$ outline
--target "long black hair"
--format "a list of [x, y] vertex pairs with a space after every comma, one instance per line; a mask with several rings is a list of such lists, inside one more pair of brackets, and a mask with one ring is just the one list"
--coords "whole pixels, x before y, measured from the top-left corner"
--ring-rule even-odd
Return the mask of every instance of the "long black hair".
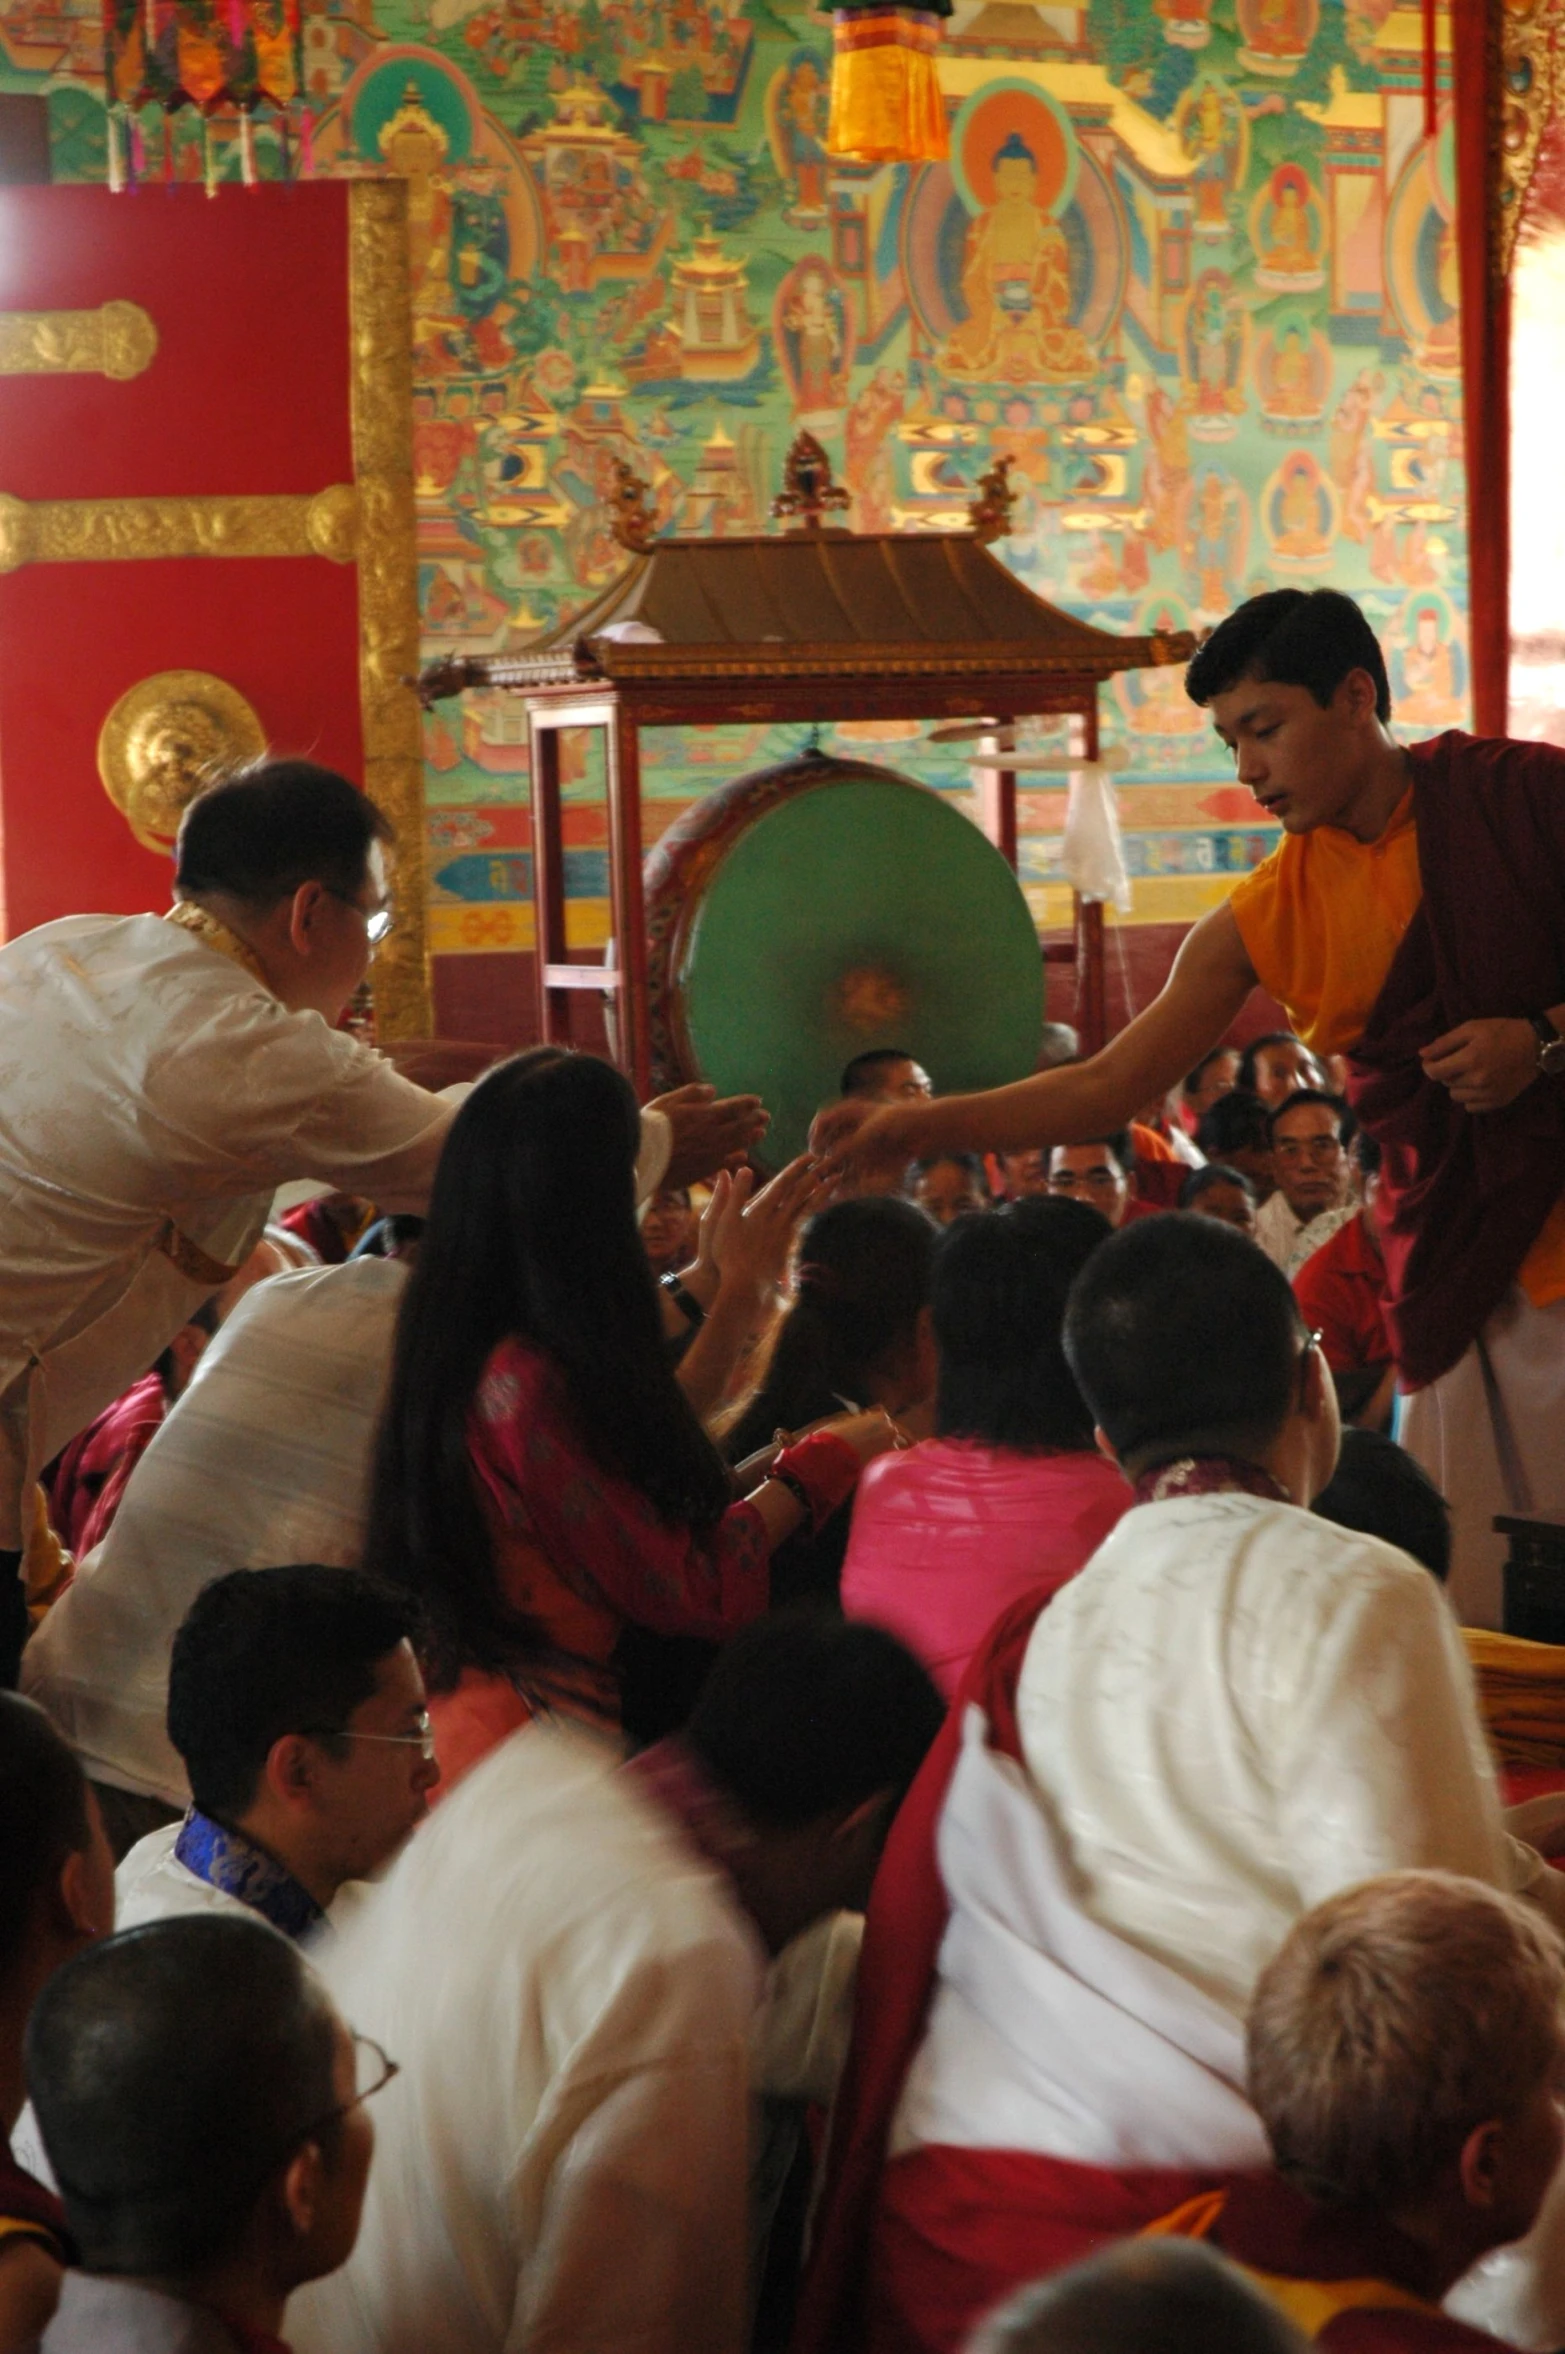
[[778, 1427], [792, 1429], [843, 1409], [843, 1400], [864, 1404], [869, 1381], [895, 1349], [911, 1339], [920, 1312], [927, 1303], [939, 1230], [908, 1201], [869, 1195], [838, 1203], [817, 1214], [804, 1230], [799, 1246], [796, 1301], [779, 1326], [762, 1384], [725, 1436], [725, 1450], [734, 1462], [769, 1441]]
[[546, 1354], [561, 1380], [577, 1435], [604, 1469], [632, 1481], [670, 1525], [712, 1526], [730, 1501], [725, 1468], [676, 1381], [664, 1342], [655, 1283], [640, 1242], [634, 1209], [639, 1117], [633, 1090], [616, 1070], [595, 1058], [543, 1047], [489, 1072], [462, 1105], [441, 1155], [427, 1222], [399, 1315], [389, 1393], [377, 1435], [365, 1567], [419, 1594], [431, 1624], [430, 1669], [437, 1688], [450, 1686], [465, 1665], [501, 1671], [538, 1648], [539, 1628], [504, 1603], [468, 1452], [467, 1418], [485, 1366], [498, 1343], [516, 1335]]
[[948, 1230], [936, 1263], [931, 1303], [939, 1357], [936, 1427], [940, 1437], [966, 1437], [998, 1447], [1091, 1452], [1094, 1420], [1065, 1358], [1062, 1336], [1066, 1299], [1077, 1274], [1113, 1231], [1101, 1213], [1083, 1202], [1052, 1198], [1022, 1200], [983, 1217], [960, 1220]]

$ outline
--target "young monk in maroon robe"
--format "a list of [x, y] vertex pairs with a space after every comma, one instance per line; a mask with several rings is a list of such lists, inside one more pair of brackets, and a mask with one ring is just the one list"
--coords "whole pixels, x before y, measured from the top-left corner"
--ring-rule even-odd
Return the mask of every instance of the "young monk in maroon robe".
[[1368, 1882], [1326, 1901], [1302, 1918], [1258, 1983], [1248, 2023], [1249, 2090], [1272, 2149], [1277, 2174], [1239, 2181], [1168, 2216], [1154, 2231], [1202, 2238], [1240, 2264], [1316, 2345], [1337, 2354], [1456, 2354], [1501, 2342], [1441, 2309], [1441, 2301], [1480, 2257], [1523, 2236], [1533, 2225], [1564, 2148], [1565, 1949], [1533, 1908], [1473, 1882], [1445, 1874], [1402, 1872]]
[[1490, 1526], [1496, 1512], [1565, 1506], [1565, 867], [1565, 752], [1544, 744], [1476, 740], [1453, 731], [1409, 747], [1394, 739], [1385, 662], [1367, 620], [1337, 591], [1280, 590], [1249, 600], [1215, 631], [1186, 678], [1266, 815], [1284, 828], [1282, 846], [1190, 931], [1162, 994], [1095, 1058], [983, 1095], [879, 1106], [841, 1105], [822, 1117], [817, 1142], [856, 1168], [963, 1147], [1012, 1152], [1102, 1136], [1170, 1087], [1221, 1039], [1259, 983], [1286, 1007], [1292, 1026], [1316, 1053], [1348, 1055], [1354, 1108], [1383, 1149], [1388, 1312], [1406, 1404], [1402, 1436], [1452, 1501], [1455, 1534], [1454, 1597], [1470, 1623], [1498, 1624], [1502, 1549]]

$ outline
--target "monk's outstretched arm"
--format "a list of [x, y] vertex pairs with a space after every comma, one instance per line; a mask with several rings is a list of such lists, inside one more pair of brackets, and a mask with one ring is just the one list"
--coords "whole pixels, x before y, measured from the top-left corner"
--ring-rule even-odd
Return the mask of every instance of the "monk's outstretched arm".
[[1150, 1006], [1092, 1059], [980, 1094], [940, 1097], [928, 1103], [878, 1107], [867, 1116], [853, 1103], [831, 1108], [817, 1123], [814, 1148], [847, 1165], [961, 1149], [1012, 1151], [1095, 1140], [1124, 1126], [1136, 1111], [1172, 1088], [1220, 1041], [1257, 982], [1235, 918], [1225, 903], [1200, 920], [1183, 943], [1163, 990]]

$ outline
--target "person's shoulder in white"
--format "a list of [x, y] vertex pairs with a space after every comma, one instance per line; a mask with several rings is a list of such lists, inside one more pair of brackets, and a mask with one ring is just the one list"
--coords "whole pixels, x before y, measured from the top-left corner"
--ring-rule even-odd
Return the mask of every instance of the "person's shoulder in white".
[[175, 1823], [156, 1830], [137, 1842], [120, 1862], [115, 1875], [115, 1928], [121, 1930], [187, 1913], [208, 1911], [255, 1917], [242, 1902], [198, 1877], [174, 1853], [181, 1826]]

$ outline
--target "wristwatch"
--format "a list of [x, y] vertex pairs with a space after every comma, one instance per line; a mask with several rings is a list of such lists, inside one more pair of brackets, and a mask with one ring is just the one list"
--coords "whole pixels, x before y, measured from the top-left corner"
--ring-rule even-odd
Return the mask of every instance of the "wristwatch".
[[1544, 1075], [1555, 1076], [1565, 1074], [1565, 1039], [1546, 1014], [1539, 1013], [1528, 1018], [1538, 1040], [1537, 1067]]
[[[660, 1278], [661, 1287], [688, 1321], [693, 1331], [699, 1330], [705, 1320], [706, 1310], [684, 1284], [678, 1272], [670, 1272]], [[1561, 1041], [1562, 1050], [1565, 1050], [1565, 1041]]]

